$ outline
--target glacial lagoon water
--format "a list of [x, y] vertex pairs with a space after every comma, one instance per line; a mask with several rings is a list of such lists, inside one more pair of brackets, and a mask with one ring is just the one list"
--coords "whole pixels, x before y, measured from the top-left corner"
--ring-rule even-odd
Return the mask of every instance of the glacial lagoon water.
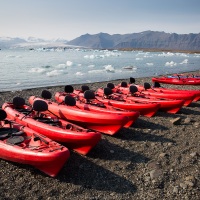
[[163, 75], [174, 73], [178, 73], [190, 71], [200, 70], [200, 54], [175, 53], [167, 52], [153, 52], [131, 51], [114, 51], [102, 50], [80, 49], [77, 48], [73, 49], [69, 49], [53, 48], [49, 49], [39, 48], [35, 49], [15, 48], [13, 49], [2, 49], [0, 52], [0, 66], [1, 72], [0, 87], [0, 91], [10, 91], [27, 89], [40, 87], [61, 85], [86, 83], [106, 81], [129, 78], [130, 76], [135, 78], [144, 77]]

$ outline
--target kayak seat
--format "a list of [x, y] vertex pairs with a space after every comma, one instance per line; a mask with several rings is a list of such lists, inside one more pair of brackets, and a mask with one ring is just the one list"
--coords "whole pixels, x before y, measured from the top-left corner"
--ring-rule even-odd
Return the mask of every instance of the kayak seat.
[[43, 114], [39, 112], [43, 112], [48, 110], [48, 105], [45, 101], [41, 100], [35, 100], [33, 104], [33, 110], [37, 111], [38, 113], [37, 117], [34, 117], [34, 119], [40, 122], [41, 122], [54, 126], [59, 126], [59, 121], [56, 121], [50, 118], [47, 118], [43, 116], [40, 116]]
[[25, 114], [29, 114], [31, 111], [31, 110], [23, 108], [23, 107], [25, 104], [25, 99], [24, 99], [20, 97], [14, 97], [13, 100], [13, 105], [14, 105], [16, 110], [21, 113]]
[[154, 82], [154, 83], [153, 87], [157, 88], [161, 87], [160, 83], [158, 82]]
[[24, 137], [22, 136], [11, 136], [13, 137], [9, 137], [6, 141], [6, 143], [12, 145], [16, 145], [20, 144], [24, 141]]
[[130, 79], [130, 84], [136, 83], [135, 82], [135, 78], [131, 77], [130, 77], [129, 81]]
[[32, 112], [32, 110], [23, 108], [14, 108], [19, 112], [27, 115], [28, 114]]
[[41, 97], [45, 99], [51, 99], [52, 97], [51, 91], [50, 93], [48, 90], [43, 90], [41, 94]]
[[125, 81], [121, 82], [121, 87], [128, 87], [128, 86], [127, 82], [123, 82]]
[[145, 90], [152, 88], [151, 87], [151, 85], [149, 83], [145, 82], [144, 85]]
[[114, 96], [110, 95], [113, 94], [113, 93], [111, 89], [107, 87], [108, 88], [104, 88], [104, 94], [106, 99], [110, 99], [120, 101], [124, 101], [124, 100], [121, 96], [117, 97], [118, 96]]
[[64, 101], [66, 105], [71, 106], [75, 106], [76, 105], [76, 101], [75, 98], [69, 95], [65, 96], [65, 97]]
[[73, 93], [74, 89], [72, 85], [66, 85], [64, 89], [65, 92], [68, 93]]
[[105, 105], [104, 104], [100, 102], [96, 102], [95, 99], [96, 101], [95, 94], [94, 92], [90, 90], [86, 90], [84, 93], [84, 97], [86, 100], [88, 104], [100, 107], [105, 108]]
[[108, 83], [107, 86], [108, 88], [113, 89], [115, 88], [114, 84], [112, 83]]
[[54, 120], [50, 118], [38, 117], [33, 118], [37, 121], [47, 124], [53, 126], [60, 126], [59, 120]]
[[48, 105], [45, 101], [41, 100], [35, 100], [33, 104], [33, 110], [40, 112], [47, 111], [48, 109]]
[[137, 92], [138, 92], [138, 88], [134, 85], [131, 85], [129, 88], [130, 93], [133, 94]]
[[91, 89], [88, 88], [90, 87], [86, 85], [82, 85], [81, 88], [82, 92], [84, 92]]
[[12, 128], [1, 128], [0, 131], [0, 139], [4, 139], [15, 136], [20, 136], [25, 132], [21, 131], [18, 131], [18, 129]]
[[94, 92], [90, 90], [86, 90], [84, 93], [84, 98], [88, 101], [89, 101], [93, 99], [95, 99], [95, 93]]
[[24, 99], [20, 97], [14, 97], [13, 100], [13, 105], [17, 108], [19, 108], [25, 105], [25, 99]]
[[112, 88], [107, 87], [105, 88], [104, 89], [104, 93], [107, 97], [111, 95], [113, 93], [111, 89]]

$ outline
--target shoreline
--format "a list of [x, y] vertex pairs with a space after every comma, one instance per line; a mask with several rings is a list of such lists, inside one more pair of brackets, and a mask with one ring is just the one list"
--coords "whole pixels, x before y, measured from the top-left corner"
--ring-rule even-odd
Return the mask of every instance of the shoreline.
[[146, 48], [121, 48], [117, 50], [124, 51], [137, 51], [152, 52], [167, 52], [182, 53], [197, 54], [199, 54], [200, 52], [200, 50], [187, 50], [171, 49], [162, 49]]
[[[14, 90], [0, 91], [0, 94], [9, 92], [26, 91], [32, 90], [43, 89], [50, 88], [59, 87], [63, 87], [66, 85], [62, 84], [64, 85], [53, 85], [38, 87], [28, 88], [24, 89]], [[93, 82], [89, 83], [85, 83], [71, 84], [74, 86], [79, 85], [83, 85], [100, 84], [104, 84], [106, 82], [116, 82], [125, 81], [123, 80], [130, 81], [126, 78], [124, 79], [115, 79], [107, 81]], [[165, 75], [151, 76], [147, 76], [136, 78], [137, 80], [144, 79], [150, 79], [150, 83], [152, 83], [151, 78], [154, 77], [167, 76], [172, 74], [163, 74]], [[179, 73], [184, 74], [189, 74], [193, 73], [200, 74], [200, 69], [199, 71], [195, 70], [196, 71], [184, 71]]]
[[[189, 107], [184, 107], [176, 114], [171, 114], [163, 112], [158, 112], [155, 117], [148, 118], [141, 115], [130, 128], [124, 128], [118, 132], [115, 136], [109, 136], [102, 133], [102, 139], [91, 151], [88, 155], [82, 156], [70, 150], [71, 156], [62, 169], [56, 178], [48, 177], [38, 170], [31, 166], [14, 163], [0, 159], [0, 182], [1, 198], [6, 200], [29, 199], [55, 200], [64, 199], [90, 199], [97, 200], [106, 199], [110, 200], [115, 199], [190, 199], [197, 200], [200, 195], [200, 174], [199, 170], [200, 160], [200, 151], [199, 146], [200, 136], [199, 132], [200, 124], [200, 102], [193, 102]], [[64, 91], [64, 85], [14, 91], [0, 92], [0, 107], [4, 101], [11, 101], [16, 96], [24, 97], [27, 103], [30, 95], [40, 96], [43, 89], [49, 90], [53, 95], [58, 91]], [[100, 87], [105, 87], [108, 82], [118, 84], [122, 81], [130, 81], [127, 79], [92, 83], [87, 84], [93, 91]], [[186, 86], [161, 84], [163, 87], [170, 88], [200, 90], [200, 86]], [[136, 78], [136, 84], [151, 83], [151, 77], [144, 77], [142, 78]], [[180, 124], [174, 125], [171, 121], [178, 117], [181, 119]], [[73, 88], [80, 89], [81, 84], [73, 84]], [[191, 73], [200, 74], [200, 70]], [[188, 74], [192, 72], [187, 72], [183, 74]]]

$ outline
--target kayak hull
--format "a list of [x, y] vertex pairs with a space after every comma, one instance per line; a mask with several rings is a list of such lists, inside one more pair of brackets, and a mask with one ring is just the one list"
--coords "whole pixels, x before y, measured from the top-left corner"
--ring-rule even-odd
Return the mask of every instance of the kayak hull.
[[[13, 162], [30, 165], [33, 166], [51, 177], [55, 177], [59, 172], [68, 159], [70, 155], [70, 153], [68, 149], [60, 144], [52, 140], [47, 137], [36, 132], [27, 127], [23, 127], [23, 126], [16, 123], [12, 123], [12, 128], [16, 129], [23, 132], [23, 134], [19, 136], [13, 136], [0, 139], [0, 158]], [[21, 143], [13, 144], [9, 144], [9, 139], [13, 139], [15, 137], [16, 140], [18, 137], [22, 137], [23, 139]], [[0, 129], [0, 136], [2, 136], [2, 130], [11, 129], [8, 125], [3, 125], [3, 128]], [[45, 142], [37, 139], [42, 138]]]
[[[85, 155], [99, 142], [101, 138], [101, 134], [98, 132], [88, 130], [74, 124], [65, 120], [59, 119], [58, 121], [57, 117], [53, 117], [49, 115], [47, 116], [54, 121], [60, 125], [53, 125], [53, 126], [34, 119], [34, 114], [31, 114], [27, 116], [24, 114], [17, 111], [11, 103], [4, 103], [2, 107], [6, 112], [9, 119], [13, 120], [20, 124], [24, 126], [26, 126], [37, 132], [42, 134], [50, 138], [55, 141], [65, 144], [68, 148], [72, 149], [77, 152], [81, 154]], [[24, 109], [30, 109], [30, 107], [28, 106], [24, 106]]]
[[145, 98], [141, 97], [129, 96], [126, 98], [129, 99], [140, 102], [150, 102], [159, 103], [160, 105], [159, 111], [161, 111], [169, 113], [176, 114], [179, 110], [180, 112], [180, 110], [184, 104], [184, 101], [182, 100], [165, 99], [160, 99], [144, 97]]
[[[152, 90], [154, 89], [149, 89], [145, 90], [143, 86], [137, 85], [135, 85], [138, 89], [140, 95], [143, 95], [148, 98], [155, 98], [166, 99], [170, 99], [183, 100], [184, 102], [183, 106], [189, 106], [195, 98], [197, 96], [193, 93], [186, 93], [188, 94], [182, 93], [184, 94], [176, 93], [168, 93], [156, 91]], [[117, 87], [116, 89], [120, 91], [124, 94], [129, 94], [129, 87]]]
[[[121, 109], [117, 109], [111, 106], [103, 104], [101, 107], [102, 103], [98, 101], [97, 102], [95, 98], [91, 103], [86, 103], [78, 100], [77, 102], [76, 100], [76, 106], [79, 107], [79, 108], [87, 111], [91, 111], [99, 113], [104, 113], [119, 114], [125, 116], [129, 119], [125, 125], [123, 126], [127, 128], [129, 127], [136, 121], [140, 114], [139, 112], [135, 111], [130, 111]], [[60, 92], [56, 92], [55, 95], [55, 100], [59, 103], [63, 103], [66, 95], [66, 93]], [[74, 96], [73, 94], [72, 96]]]
[[144, 95], [140, 93], [130, 94], [129, 89], [128, 87], [117, 87], [113, 89], [113, 92], [117, 92], [115, 93], [122, 96], [124, 96], [125, 99], [139, 102], [144, 103], [156, 103], [160, 104], [159, 111], [162, 111], [175, 114], [176, 113], [181, 109], [184, 104], [184, 101], [182, 100], [169, 99], [159, 98], [152, 97]]
[[196, 102], [200, 100], [200, 90], [182, 90], [174, 89], [162, 88], [164, 87], [160, 88], [155, 87], [152, 89], [158, 92], [164, 93], [168, 93], [171, 94], [169, 93], [178, 94], [176, 93], [183, 94], [194, 94], [195, 98], [194, 96], [193, 102]]
[[157, 82], [167, 84], [183, 85], [200, 85], [200, 79], [198, 78], [186, 78], [170, 77], [157, 77], [159, 78], [153, 77], [152, 80], [153, 82]]
[[100, 101], [108, 105], [118, 108], [128, 110], [132, 110], [140, 112], [140, 114], [145, 116], [147, 117], [151, 117], [155, 116], [156, 113], [160, 107], [160, 105], [159, 103], [143, 102], [134, 101], [130, 99], [123, 98], [123, 100], [115, 100], [118, 98], [104, 98], [103, 90], [102, 88], [98, 88], [96, 92], [96, 98]]
[[[75, 106], [70, 106], [64, 105], [50, 101], [42, 99], [43, 101], [47, 102], [48, 106], [48, 110], [60, 118], [72, 122], [88, 129], [90, 129], [104, 133], [109, 135], [113, 135], [117, 133], [120, 129], [124, 127], [125, 124], [129, 121], [128, 117], [119, 114], [101, 113], [94, 112], [81, 109]], [[29, 103], [32, 104], [36, 100], [41, 100], [41, 98], [37, 98], [33, 96], [29, 98]]]

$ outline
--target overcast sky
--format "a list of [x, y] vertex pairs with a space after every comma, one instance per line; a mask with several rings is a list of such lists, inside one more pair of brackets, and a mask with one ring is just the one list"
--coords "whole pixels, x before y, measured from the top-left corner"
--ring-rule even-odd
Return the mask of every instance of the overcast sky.
[[0, 0], [0, 37], [6, 36], [11, 37], [22, 37], [26, 38], [30, 36], [48, 39], [60, 38], [70, 40], [74, 39], [79, 36], [87, 33], [94, 34], [101, 32], [112, 34], [136, 33], [148, 30], [157, 31], [163, 31], [169, 33], [187, 34], [190, 33], [200, 33], [200, 0]]

